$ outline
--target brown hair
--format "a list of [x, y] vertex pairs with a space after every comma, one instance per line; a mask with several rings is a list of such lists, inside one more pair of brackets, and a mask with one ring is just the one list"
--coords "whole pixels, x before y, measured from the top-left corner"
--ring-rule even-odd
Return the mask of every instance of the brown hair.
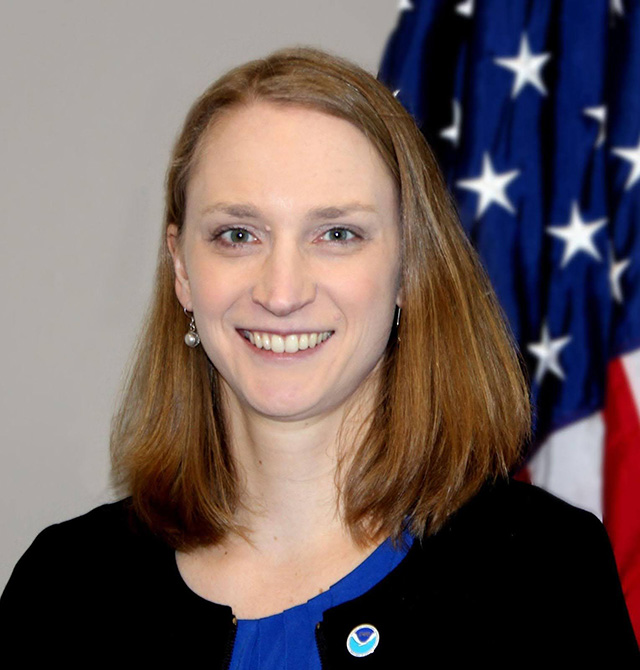
[[214, 83], [192, 106], [173, 152], [167, 178], [165, 219], [153, 301], [122, 403], [112, 425], [112, 452], [115, 480], [130, 494], [138, 516], [174, 547], [182, 549], [220, 541], [235, 526], [234, 515], [239, 501], [235, 469], [227, 445], [219, 391], [219, 378], [201, 346], [193, 351], [182, 343], [187, 321], [174, 292], [174, 272], [166, 240], [166, 227], [173, 222], [181, 229], [185, 214], [187, 185], [207, 131], [222, 113], [257, 100], [312, 108], [347, 120], [360, 129], [378, 150], [397, 184], [401, 214], [403, 307], [399, 342], [392, 336], [384, 354], [376, 405], [339, 484], [344, 522], [359, 543], [385, 534], [397, 538], [407, 524], [416, 536], [436, 531], [488, 479], [507, 474], [518, 458], [520, 446], [530, 431], [530, 409], [527, 387], [516, 351], [489, 282], [461, 227], [431, 152], [411, 117], [387, 89], [372, 76], [349, 62], [313, 49], [295, 47], [236, 68]]

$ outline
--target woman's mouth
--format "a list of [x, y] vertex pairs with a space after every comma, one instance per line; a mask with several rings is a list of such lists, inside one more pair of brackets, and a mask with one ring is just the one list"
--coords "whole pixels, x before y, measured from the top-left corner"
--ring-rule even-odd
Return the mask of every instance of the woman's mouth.
[[314, 348], [331, 337], [334, 331], [328, 331], [301, 333], [291, 333], [285, 335], [260, 331], [239, 330], [240, 334], [254, 346], [259, 349], [263, 349], [275, 353], [287, 353], [292, 354], [309, 349]]

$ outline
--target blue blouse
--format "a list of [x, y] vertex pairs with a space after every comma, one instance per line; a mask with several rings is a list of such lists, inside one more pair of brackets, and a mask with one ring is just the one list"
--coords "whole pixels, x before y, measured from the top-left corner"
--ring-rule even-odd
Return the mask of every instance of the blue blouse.
[[315, 625], [322, 620], [324, 611], [360, 596], [372, 588], [396, 567], [406, 555], [412, 542], [411, 536], [407, 533], [399, 548], [394, 548], [390, 540], [384, 542], [358, 566], [326, 591], [301, 604], [274, 615], [257, 619], [240, 619], [238, 623], [230, 670], [321, 670], [321, 665], [315, 638]]

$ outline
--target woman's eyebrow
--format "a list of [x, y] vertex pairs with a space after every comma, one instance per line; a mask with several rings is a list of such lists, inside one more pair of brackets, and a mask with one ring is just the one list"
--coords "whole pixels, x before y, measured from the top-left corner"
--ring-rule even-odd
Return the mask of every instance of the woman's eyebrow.
[[[366, 212], [377, 213], [377, 209], [372, 205], [356, 202], [335, 206], [325, 206], [314, 208], [309, 211], [306, 218], [310, 220], [333, 220], [355, 212]], [[222, 212], [230, 216], [241, 219], [257, 219], [261, 215], [257, 207], [247, 203], [232, 203], [220, 202], [205, 207], [200, 214], [203, 216], [218, 212]]]
[[366, 212], [377, 213], [377, 209], [372, 205], [356, 202], [338, 206], [331, 206], [315, 208], [310, 211], [307, 218], [312, 219], [321, 219], [330, 220], [339, 218], [352, 213], [364, 211]]
[[259, 217], [259, 212], [257, 208], [250, 204], [236, 204], [221, 202], [210, 205], [202, 209], [201, 216], [203, 216], [218, 212], [222, 212], [232, 217], [245, 219], [249, 218], [254, 219]]

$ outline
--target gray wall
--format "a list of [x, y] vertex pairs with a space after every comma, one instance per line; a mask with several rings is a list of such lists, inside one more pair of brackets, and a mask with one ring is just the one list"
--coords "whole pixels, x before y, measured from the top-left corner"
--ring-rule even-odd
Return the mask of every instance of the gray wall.
[[15, 562], [42, 527], [83, 512], [111, 498], [108, 474], [108, 426], [124, 369], [148, 301], [162, 216], [162, 184], [170, 147], [190, 103], [215, 78], [230, 67], [283, 46], [306, 43], [337, 52], [375, 72], [387, 37], [396, 22], [397, 0], [0, 0], [0, 132], [1, 284], [4, 290], [1, 359], [0, 441], [2, 452], [0, 475], [0, 590], [4, 585]]

